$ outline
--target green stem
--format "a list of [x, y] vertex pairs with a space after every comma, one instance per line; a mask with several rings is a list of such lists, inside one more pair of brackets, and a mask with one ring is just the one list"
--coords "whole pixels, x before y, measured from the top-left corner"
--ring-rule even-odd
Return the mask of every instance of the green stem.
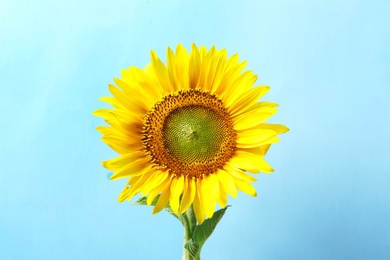
[[199, 251], [195, 257], [192, 256], [188, 250], [184, 247], [187, 242], [188, 242], [192, 239], [193, 233], [196, 227], [196, 220], [193, 209], [192, 204], [189, 209], [182, 215], [181, 215], [184, 228], [184, 240], [183, 251], [182, 260], [200, 260], [200, 249]]

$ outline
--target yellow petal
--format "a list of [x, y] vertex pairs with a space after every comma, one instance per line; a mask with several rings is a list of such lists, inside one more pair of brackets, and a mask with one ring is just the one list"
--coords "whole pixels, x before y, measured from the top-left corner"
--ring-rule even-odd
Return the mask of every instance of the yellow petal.
[[131, 178], [130, 178], [124, 188], [120, 194], [118, 198], [118, 202], [122, 202], [127, 199], [128, 199], [131, 189], [130, 190], [131, 186]]
[[193, 44], [189, 59], [189, 87], [192, 89], [194, 89], [198, 87], [200, 72], [201, 63], [199, 51], [196, 46], [197, 45]]
[[207, 178], [211, 192], [212, 195], [215, 200], [222, 208], [226, 207], [227, 201], [227, 196], [226, 192], [222, 189], [220, 187], [219, 181], [217, 176], [215, 175], [217, 174], [210, 174]]
[[241, 74], [240, 73], [245, 67], [247, 63], [247, 61], [245, 61], [239, 64], [238, 62], [239, 60], [239, 56], [238, 54], [234, 54], [227, 60], [226, 65], [226, 73], [224, 74], [228, 74], [228, 75], [232, 73], [232, 71], [238, 71], [237, 75]]
[[[127, 108], [131, 107], [131, 112], [138, 114], [145, 114], [153, 104], [154, 98], [150, 95], [148, 96], [142, 93], [145, 91], [140, 89], [142, 88], [139, 86], [132, 88], [123, 80], [125, 79], [114, 78], [115, 83], [122, 89], [125, 91], [123, 93], [127, 95], [126, 98], [127, 102], [126, 106]], [[137, 83], [133, 83], [134, 86]]]
[[[137, 111], [137, 113], [141, 113], [143, 114], [147, 112], [149, 110], [148, 109], [145, 104], [139, 102], [133, 103], [135, 102], [129, 102], [131, 99], [128, 95], [117, 88], [114, 85], [110, 84], [109, 85], [109, 90], [115, 98], [120, 104], [128, 110], [131, 111]], [[117, 83], [121, 81], [118, 79], [116, 79]]]
[[273, 130], [263, 129], [253, 129], [243, 132], [239, 132], [237, 136], [237, 147], [242, 148], [249, 148], [258, 146], [266, 144], [270, 144], [278, 142], [280, 140], [274, 135], [276, 134]]
[[233, 179], [228, 173], [221, 169], [219, 169], [216, 175], [218, 178], [220, 185], [221, 188], [235, 198], [237, 197], [237, 190]]
[[133, 149], [128, 145], [130, 144], [123, 143], [120, 139], [106, 136], [102, 137], [101, 140], [109, 146], [115, 151], [120, 154], [126, 154], [133, 151]]
[[143, 70], [137, 67], [132, 66], [129, 70], [122, 70], [122, 80], [125, 84], [124, 83], [123, 88], [127, 94], [133, 99], [133, 102], [141, 102], [145, 103], [146, 107], [148, 108], [152, 107], [155, 101], [159, 99], [164, 92], [162, 88], [159, 84], [156, 85], [154, 80]]
[[165, 207], [168, 203], [170, 196], [170, 185], [167, 185], [167, 186], [163, 192], [161, 194], [153, 210], [153, 214], [157, 214], [159, 212], [163, 209], [165, 208]]
[[102, 141], [109, 145], [116, 145], [121, 147], [127, 151], [119, 154], [124, 154], [131, 153], [137, 150], [141, 150], [142, 149], [142, 145], [140, 141], [140, 140], [133, 138], [121, 135], [114, 135], [109, 134], [111, 135], [106, 135], [101, 138]]
[[195, 181], [191, 178], [187, 180], [186, 179], [187, 185], [186, 189], [184, 189], [184, 191], [180, 207], [180, 214], [183, 214], [190, 206], [193, 202], [195, 197], [196, 192], [196, 188]]
[[151, 51], [151, 54], [152, 66], [154, 70], [156, 77], [158, 80], [161, 86], [165, 92], [169, 93], [173, 90], [171, 86], [169, 78], [168, 71], [166, 67], [163, 63], [158, 57], [156, 53], [153, 51]]
[[260, 124], [252, 128], [257, 129], [267, 129], [275, 131], [276, 134], [281, 134], [289, 131], [289, 130], [286, 126], [279, 124]]
[[100, 126], [96, 127], [96, 130], [103, 134], [103, 135], [108, 134], [117, 133], [123, 136], [125, 136], [120, 132], [115, 132], [117, 131], [113, 128], [109, 126]]
[[239, 56], [238, 54], [235, 54], [228, 59], [225, 65], [225, 72], [222, 76], [222, 79], [216, 92], [219, 95], [223, 102], [226, 102], [227, 99], [231, 94], [234, 90], [234, 86], [233, 88], [232, 83], [236, 78], [238, 78], [241, 72], [244, 68], [246, 66], [246, 62], [241, 62], [243, 63], [238, 64]]
[[227, 204], [228, 200], [227, 193], [221, 189], [220, 190], [220, 196], [218, 200], [217, 201], [217, 202], [220, 206], [221, 208], [225, 208]]
[[202, 90], [206, 91], [210, 90], [209, 82], [208, 81], [208, 77], [210, 69], [211, 64], [210, 57], [211, 52], [215, 52], [215, 48], [212, 48], [207, 54], [203, 54], [202, 56], [203, 49], [205, 48], [201, 49], [202, 65], [201, 65], [199, 73], [199, 80], [198, 87]]
[[142, 122], [144, 114], [138, 113], [134, 112], [136, 111], [131, 111], [124, 109], [116, 109], [112, 111], [111, 110], [110, 114], [123, 124], [128, 126], [135, 123], [142, 124]]
[[237, 149], [237, 151], [241, 151], [254, 154], [255, 155], [262, 158], [265, 156], [271, 145], [272, 144], [266, 144], [264, 145], [258, 146], [250, 148], [241, 148]]
[[159, 170], [157, 170], [153, 175], [151, 179], [147, 183], [142, 191], [142, 195], [145, 196], [145, 195], [150, 193], [151, 191], [157, 187], [167, 179], [168, 175], [169, 174], [165, 171], [163, 172]]
[[264, 95], [268, 92], [270, 88], [267, 86], [260, 86], [253, 88], [239, 96], [239, 99], [238, 99], [228, 107], [228, 112], [233, 116], [240, 113], [253, 105]]
[[277, 109], [273, 107], [263, 107], [265, 108], [260, 108], [249, 113], [246, 113], [238, 116], [233, 119], [234, 123], [234, 129], [237, 130], [249, 129], [264, 122], [277, 112]]
[[235, 178], [234, 180], [237, 188], [238, 189], [247, 194], [252, 196], [256, 197], [257, 195], [256, 189], [250, 184], [242, 180], [238, 179]]
[[196, 194], [194, 198], [193, 204], [193, 208], [195, 215], [195, 216], [197, 220], [199, 225], [201, 225], [204, 221], [206, 217], [206, 215], [200, 200], [199, 196], [199, 192], [196, 192]]
[[137, 160], [125, 166], [114, 172], [114, 174], [110, 176], [110, 180], [115, 180], [132, 176], [138, 176], [144, 174], [145, 171], [149, 171], [151, 167], [151, 166], [147, 159], [143, 158], [138, 160]]
[[[111, 112], [104, 117], [106, 118], [104, 118], [106, 122], [110, 124], [112, 129], [115, 129], [115, 132], [119, 134], [125, 135], [130, 132], [129, 129], [124, 128], [124, 127], [118, 119], [115, 113]], [[137, 120], [136, 118], [135, 120]]]
[[236, 169], [238, 169], [250, 172], [251, 173], [259, 173], [260, 171], [258, 161], [251, 161], [247, 159], [244, 157], [240, 157], [238, 158], [234, 158], [229, 162], [229, 166], [230, 165]]
[[188, 64], [189, 66], [189, 56], [186, 49], [180, 44], [179, 44], [176, 49], [175, 63], [176, 65], [175, 69], [176, 71], [176, 78], [178, 81], [181, 90], [182, 89], [188, 89], [189, 87]]
[[206, 54], [207, 56], [207, 51], [206, 46], [201, 46], [199, 49], [200, 57], [202, 63], [205, 59]]
[[116, 116], [118, 117], [116, 117], [118, 125], [111, 124], [115, 127], [119, 126], [120, 128], [125, 130], [124, 132], [134, 138], [135, 137], [139, 139], [141, 139], [142, 132], [143, 126], [142, 120], [134, 120], [136, 121], [131, 120], [127, 120], [121, 117]]
[[260, 160], [261, 166], [260, 171], [266, 173], [270, 173], [274, 172], [274, 169], [263, 159]]
[[271, 172], [274, 170], [267, 164], [269, 163], [265, 163], [264, 159], [255, 155], [254, 154], [240, 151], [237, 151], [236, 156], [230, 160], [228, 164], [232, 166], [237, 169], [241, 169], [253, 173], [257, 173], [261, 171], [264, 172]]
[[168, 73], [170, 80], [171, 85], [173, 89], [173, 91], [178, 91], [180, 88], [178, 81], [176, 77], [176, 72], [175, 67], [176, 69], [176, 63], [174, 54], [171, 48], [168, 48], [167, 51], [167, 57], [168, 69]]
[[111, 117], [112, 116], [111, 111], [111, 109], [108, 109], [104, 108], [102, 109], [98, 109], [92, 112], [92, 114], [98, 117], [103, 117], [103, 118], [107, 117]]
[[198, 191], [200, 196], [201, 203], [203, 206], [203, 208], [207, 217], [212, 218], [216, 204], [214, 197], [212, 196], [208, 181], [206, 178], [202, 178], [204, 179], [198, 180]]
[[104, 102], [105, 102], [115, 107], [116, 108], [120, 108], [118, 107], [122, 108], [123, 106], [113, 97], [101, 97], [97, 99]]
[[171, 195], [169, 200], [170, 202], [170, 206], [174, 213], [178, 214], [179, 208], [179, 199], [182, 193], [183, 193], [184, 185], [184, 176], [182, 175], [182, 176], [173, 178], [171, 184]]
[[231, 167], [229, 163], [227, 163], [224, 167], [228, 173], [232, 175], [234, 177], [242, 180], [248, 182], [253, 182], [257, 180], [257, 178], [254, 178], [254, 177], [247, 174], [240, 169], [232, 166]]
[[234, 111], [234, 107], [238, 105], [236, 104], [249, 92], [256, 81], [258, 76], [252, 73], [252, 71], [246, 71], [237, 78], [232, 84], [235, 86], [234, 91], [226, 100], [226, 107], [230, 108], [231, 107], [232, 107], [232, 111]]
[[214, 174], [210, 174], [210, 175], [206, 177], [209, 183], [211, 194], [212, 194], [214, 198], [218, 200], [220, 196], [220, 188], [219, 181], [216, 175]]
[[266, 144], [259, 147], [261, 149], [261, 153], [264, 155], [267, 153], [271, 145], [272, 144]]
[[223, 76], [225, 72], [225, 66], [227, 54], [226, 50], [222, 49], [223, 50], [218, 51], [216, 56], [213, 59], [211, 63], [210, 70], [208, 75], [209, 79], [208, 78], [210, 89], [210, 93], [216, 93], [219, 88], [220, 84], [223, 79]]
[[139, 145], [141, 145], [140, 139], [134, 138], [129, 138], [128, 134], [125, 130], [123, 132], [116, 128], [109, 126], [100, 126], [96, 128], [99, 132], [103, 134], [105, 136], [101, 138], [104, 139], [108, 139], [106, 140], [102, 140], [106, 143], [110, 143], [111, 139], [112, 139], [114, 143], [117, 142], [123, 142], [126, 144], [126, 148], [128, 147], [127, 145], [131, 145], [133, 147], [139, 147]]
[[95, 129], [97, 130], [104, 135], [111, 136], [116, 136], [121, 139], [126, 139], [127, 136], [123, 133], [117, 129], [114, 128], [110, 126], [100, 126]]
[[102, 162], [103, 166], [107, 169], [112, 170], [116, 170], [120, 168], [124, 167], [129, 164], [138, 159], [145, 157], [145, 153], [141, 151], [137, 151], [135, 152], [129, 153], [113, 159]]
[[[130, 188], [126, 198], [123, 198], [129, 200], [134, 196], [141, 192], [144, 186], [148, 181], [151, 177], [154, 171], [150, 169], [150, 170], [146, 172], [142, 175], [140, 177]], [[122, 199], [120, 195], [119, 200], [121, 200]]]
[[148, 193], [147, 201], [147, 205], [151, 205], [153, 201], [156, 197], [159, 194], [163, 191], [168, 187], [169, 188], [171, 181], [172, 176], [166, 176], [168, 177], [164, 179], [163, 182], [151, 190], [149, 194]]

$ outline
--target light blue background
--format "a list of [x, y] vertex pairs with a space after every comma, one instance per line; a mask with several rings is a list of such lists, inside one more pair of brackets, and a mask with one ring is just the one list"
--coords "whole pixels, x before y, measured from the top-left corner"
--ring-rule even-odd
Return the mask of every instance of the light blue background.
[[1, 0], [0, 5], [0, 143], [0, 259], [181, 259], [182, 228], [179, 222], [165, 212], [151, 215], [152, 208], [135, 206], [115, 201], [126, 181], [109, 181], [100, 161], [115, 157], [115, 153], [99, 140], [100, 134], [94, 129], [104, 121], [93, 117], [91, 111], [107, 105], [98, 101], [98, 97], [108, 95], [107, 84], [120, 75], [121, 69], [132, 65], [143, 67], [149, 62], [149, 52], [152, 48], [165, 60], [166, 47], [181, 43], [189, 49], [192, 42], [210, 47], [226, 48], [230, 54], [240, 53], [241, 60], [249, 60], [247, 67], [259, 75], [258, 83], [272, 86], [264, 100], [280, 103], [279, 113], [270, 121], [287, 125], [292, 131], [280, 137], [282, 141], [271, 148], [267, 158], [276, 171], [270, 175], [260, 175], [255, 185], [258, 191], [257, 199], [240, 193], [237, 200], [229, 199], [231, 207], [202, 251], [203, 259], [390, 259], [390, 137], [390, 36], [390, 1], [303, 1], [88, 1], [21, 1]]

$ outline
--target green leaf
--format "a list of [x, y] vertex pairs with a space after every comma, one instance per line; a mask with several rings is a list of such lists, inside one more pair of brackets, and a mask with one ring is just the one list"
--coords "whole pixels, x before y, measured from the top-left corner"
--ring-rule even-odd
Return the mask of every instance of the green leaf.
[[170, 206], [169, 207], [169, 203], [165, 208], [166, 211], [170, 214], [176, 218], [184, 225], [181, 215], [179, 214], [174, 213]]
[[[194, 231], [192, 238], [189, 242], [190, 243], [187, 247], [192, 247], [193, 249], [197, 247], [197, 251], [201, 250], [202, 247], [206, 241], [210, 236], [213, 232], [220, 220], [221, 220], [227, 209], [227, 207], [224, 208], [217, 211], [216, 211], [211, 219], [206, 219], [202, 224], [197, 226]], [[190, 251], [191, 253], [190, 249], [186, 247], [186, 249]]]
[[188, 250], [188, 251], [194, 259], [195, 257], [198, 253], [200, 248], [199, 249], [199, 244], [195, 242], [191, 239], [183, 246]]
[[[147, 205], [147, 196], [144, 196], [140, 198], [135, 202], [134, 201], [133, 205]], [[160, 194], [156, 196], [156, 197], [151, 204], [151, 206], [155, 206], [155, 205], [157, 202], [160, 196]]]
[[[173, 212], [173, 211], [168, 204], [165, 208], [165, 209], [168, 213], [172, 215], [176, 218], [183, 224], [183, 220], [181, 219], [181, 215], [179, 215]], [[135, 202], [134, 201], [133, 205], [147, 205], [147, 196], [144, 196], [140, 198]], [[160, 194], [156, 196], [156, 197], [151, 204], [151, 206], [155, 206], [160, 196]]]

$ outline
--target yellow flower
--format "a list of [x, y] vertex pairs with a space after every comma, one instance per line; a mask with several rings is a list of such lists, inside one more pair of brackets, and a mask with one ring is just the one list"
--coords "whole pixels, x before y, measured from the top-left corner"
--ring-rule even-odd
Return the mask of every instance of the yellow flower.
[[121, 201], [128, 200], [140, 193], [147, 198], [148, 206], [160, 194], [153, 213], [161, 211], [168, 203], [174, 213], [183, 213], [192, 205], [199, 225], [208, 217], [212, 218], [217, 202], [223, 209], [227, 204], [228, 194], [235, 198], [238, 190], [256, 197], [256, 190], [250, 183], [257, 179], [245, 173], [270, 173], [274, 169], [263, 159], [271, 144], [279, 141], [276, 135], [289, 130], [283, 125], [263, 123], [277, 111], [275, 103], [257, 101], [270, 89], [266, 86], [253, 86], [258, 77], [250, 71], [243, 72], [247, 62], [240, 62], [237, 53], [228, 59], [226, 49], [218, 50], [213, 46], [209, 51], [203, 46], [198, 48], [194, 43], [190, 54], [179, 43], [175, 54], [169, 47], [167, 53], [167, 67], [158, 57], [154, 51], [151, 52], [151, 62], [143, 70], [134, 66], [122, 71], [122, 77], [115, 80], [117, 87], [110, 84], [109, 89], [113, 97], [104, 97], [100, 99], [112, 105], [113, 109], [98, 109], [93, 114], [103, 117], [110, 126], [101, 126], [97, 128], [103, 135], [102, 140], [121, 156], [104, 162], [102, 166], [114, 172], [110, 179], [128, 178], [128, 182], [117, 200]]

